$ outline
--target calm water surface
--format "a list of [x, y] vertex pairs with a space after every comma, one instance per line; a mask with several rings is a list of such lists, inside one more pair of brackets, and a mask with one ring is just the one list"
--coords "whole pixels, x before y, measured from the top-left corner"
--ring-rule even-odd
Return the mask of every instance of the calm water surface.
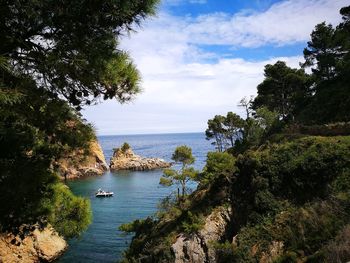
[[[121, 224], [129, 222], [133, 220], [153, 215], [156, 212], [158, 201], [171, 193], [171, 189], [159, 186], [159, 179], [162, 174], [161, 169], [156, 171], [140, 172], [106, 172], [103, 176], [87, 178], [69, 182], [69, 185], [74, 194], [90, 198], [93, 212], [93, 221], [86, 232], [78, 239], [69, 240], [69, 248], [59, 262], [116, 262], [120, 257], [130, 242], [132, 235], [125, 235], [117, 230]], [[123, 136], [102, 136], [98, 138], [108, 163], [113, 153], [113, 148], [118, 147], [124, 142], [128, 142], [132, 147], [135, 153], [147, 157], [158, 157], [170, 161], [171, 156], [176, 147], [180, 145], [187, 145], [191, 147], [196, 160], [195, 166], [198, 170], [204, 166], [207, 152], [213, 150], [210, 142], [206, 141], [204, 134], [196, 133], [190, 134], [135, 135]], [[106, 189], [114, 192], [115, 196], [111, 198], [95, 198], [94, 194], [98, 188]]]

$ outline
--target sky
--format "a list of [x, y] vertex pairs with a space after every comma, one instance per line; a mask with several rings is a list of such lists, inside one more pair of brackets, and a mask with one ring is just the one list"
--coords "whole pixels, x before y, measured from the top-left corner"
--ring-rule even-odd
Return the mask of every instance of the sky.
[[341, 17], [339, 13], [340, 8], [350, 4], [348, 0], [188, 0], [163, 0], [155, 17], [147, 18], [137, 31], [121, 39], [121, 47], [129, 53], [140, 72], [142, 77], [142, 92], [132, 102], [121, 105], [116, 100], [108, 101], [86, 108], [82, 115], [95, 126], [98, 135], [138, 134], [205, 132], [207, 121], [218, 114], [225, 115], [229, 110], [244, 116], [243, 109], [237, 106], [242, 97], [256, 96], [256, 87], [264, 78], [263, 72], [265, 64], [272, 64], [279, 60], [286, 61], [287, 65], [296, 68], [303, 59], [302, 52], [315, 25], [324, 21], [334, 25], [339, 24]]

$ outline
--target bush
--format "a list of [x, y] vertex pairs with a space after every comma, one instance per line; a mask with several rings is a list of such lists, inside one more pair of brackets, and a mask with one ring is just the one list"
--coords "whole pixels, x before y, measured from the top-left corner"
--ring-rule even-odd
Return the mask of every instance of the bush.
[[124, 143], [121, 147], [122, 152], [124, 152], [124, 153], [129, 149], [132, 147], [126, 142], [124, 142]]
[[126, 233], [133, 233], [138, 232], [141, 230], [152, 226], [153, 222], [153, 220], [149, 217], [145, 219], [138, 219], [129, 223], [127, 223], [120, 225], [118, 229]]
[[197, 232], [203, 227], [204, 223], [204, 221], [200, 216], [192, 214], [189, 210], [185, 219], [182, 223], [182, 229], [185, 233], [189, 234]]
[[81, 232], [85, 231], [91, 222], [92, 214], [89, 200], [79, 197], [74, 196], [67, 186], [61, 183], [58, 183], [53, 187], [54, 193], [52, 200], [48, 200], [44, 201], [48, 206], [51, 210], [51, 214], [49, 215], [48, 220], [59, 234], [63, 235], [64, 237], [69, 238], [79, 236]]
[[235, 170], [235, 161], [236, 159], [230, 154], [226, 152], [208, 152], [207, 157], [206, 165], [201, 176], [200, 182], [204, 184], [207, 184], [213, 181], [218, 177], [223, 176], [228, 177], [232, 175], [232, 174]]

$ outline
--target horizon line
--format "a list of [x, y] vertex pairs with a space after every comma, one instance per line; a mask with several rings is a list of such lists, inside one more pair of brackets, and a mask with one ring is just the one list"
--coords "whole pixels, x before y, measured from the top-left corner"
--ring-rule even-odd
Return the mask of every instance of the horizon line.
[[143, 133], [125, 134], [105, 134], [97, 135], [97, 137], [115, 136], [130, 136], [147, 135], [159, 135], [182, 134], [192, 134], [201, 133], [206, 134], [202, 131], [195, 132], [191, 131], [193, 132], [173, 132], [155, 133]]

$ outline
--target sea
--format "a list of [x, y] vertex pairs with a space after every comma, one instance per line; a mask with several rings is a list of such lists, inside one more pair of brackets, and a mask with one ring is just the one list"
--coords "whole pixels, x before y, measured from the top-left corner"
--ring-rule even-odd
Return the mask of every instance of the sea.
[[[126, 234], [118, 230], [119, 225], [155, 215], [159, 202], [173, 192], [174, 188], [159, 185], [159, 180], [162, 175], [162, 170], [155, 170], [151, 171], [127, 171], [107, 172], [101, 176], [83, 178], [67, 182], [74, 194], [90, 199], [92, 208], [93, 216], [92, 224], [80, 237], [69, 240], [68, 251], [57, 261], [61, 263], [76, 262], [88, 263], [97, 262], [116, 262], [122, 257], [123, 253], [128, 247], [133, 236], [132, 234]], [[207, 152], [215, 150], [210, 142], [205, 139], [204, 133], [182, 133], [180, 134], [160, 134], [136, 135], [99, 136], [98, 139], [108, 163], [113, 154], [113, 148], [119, 147], [125, 142], [129, 143], [136, 154], [146, 157], [155, 157], [170, 161], [172, 154], [177, 146], [186, 145], [192, 148], [193, 155], [196, 159], [194, 167], [200, 171], [205, 165]], [[109, 198], [96, 198], [94, 193], [100, 188], [114, 192], [114, 196]], [[189, 185], [192, 190], [196, 189], [196, 184]]]

